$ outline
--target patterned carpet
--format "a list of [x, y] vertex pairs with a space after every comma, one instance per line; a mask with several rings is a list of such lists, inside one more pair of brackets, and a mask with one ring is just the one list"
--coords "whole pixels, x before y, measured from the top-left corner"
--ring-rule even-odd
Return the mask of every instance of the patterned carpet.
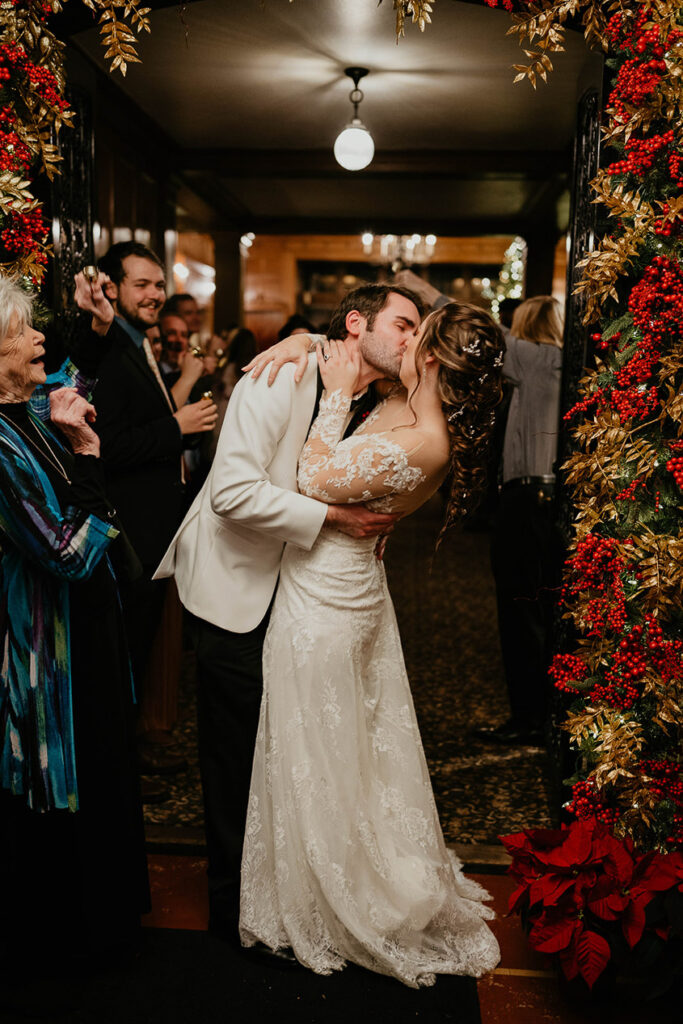
[[[398, 526], [388, 546], [385, 561], [404, 646], [407, 666], [446, 841], [467, 844], [492, 844], [500, 834], [524, 827], [547, 827], [556, 823], [550, 767], [546, 753], [532, 748], [496, 748], [477, 741], [470, 736], [471, 728], [504, 720], [508, 713], [497, 634], [494, 590], [489, 565], [489, 538], [485, 532], [453, 531], [435, 555], [434, 548], [443, 506], [438, 495], [423, 510]], [[187, 652], [184, 666], [180, 721], [175, 731], [176, 747], [189, 761], [189, 769], [170, 783], [171, 798], [164, 803], [145, 807], [146, 823], [173, 830], [179, 838], [191, 838], [203, 824], [196, 750], [192, 654]]]

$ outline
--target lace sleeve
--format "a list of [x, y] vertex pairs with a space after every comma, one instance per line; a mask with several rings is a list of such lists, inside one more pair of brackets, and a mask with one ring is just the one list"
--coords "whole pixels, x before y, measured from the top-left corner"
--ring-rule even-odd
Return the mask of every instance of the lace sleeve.
[[342, 441], [346, 418], [350, 405], [350, 398], [337, 391], [322, 396], [319, 411], [300, 457], [298, 475], [299, 490], [304, 494], [328, 503], [347, 503], [362, 502], [395, 493], [402, 493], [414, 490], [426, 478], [422, 468], [413, 461], [424, 444], [412, 434], [410, 448], [405, 447], [396, 435], [382, 433], [357, 435]]

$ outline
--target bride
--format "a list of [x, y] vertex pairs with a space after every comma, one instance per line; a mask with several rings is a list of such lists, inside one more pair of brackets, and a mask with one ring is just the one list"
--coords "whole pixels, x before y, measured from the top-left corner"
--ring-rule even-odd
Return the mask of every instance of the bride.
[[[484, 919], [493, 917], [483, 889], [462, 875], [458, 861], [444, 844], [405, 669], [399, 634], [382, 563], [374, 555], [374, 538], [358, 540], [325, 528], [310, 552], [288, 544], [264, 647], [264, 689], [252, 776], [242, 864], [240, 935], [245, 947], [261, 942], [274, 949], [290, 946], [300, 963], [323, 975], [342, 968], [349, 961], [416, 987], [433, 984], [437, 973], [480, 976], [499, 962], [499, 946]], [[503, 344], [499, 329], [488, 315], [477, 308], [453, 302], [427, 317], [401, 361], [401, 382], [349, 438], [342, 439], [359, 367], [358, 356], [341, 342], [328, 341], [317, 353], [324, 394], [300, 460], [298, 479], [300, 492], [327, 503], [365, 502], [373, 509], [410, 514], [435, 493], [450, 469], [452, 482], [444, 529], [468, 509], [484, 475], [484, 459], [499, 394]]]

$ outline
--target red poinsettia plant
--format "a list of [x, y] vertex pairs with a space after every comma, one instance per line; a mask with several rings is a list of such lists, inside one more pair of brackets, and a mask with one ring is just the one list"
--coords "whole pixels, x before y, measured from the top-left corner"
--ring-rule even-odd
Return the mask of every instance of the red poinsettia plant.
[[617, 839], [597, 817], [586, 817], [556, 830], [528, 830], [500, 838], [513, 859], [509, 872], [519, 883], [510, 898], [509, 913], [520, 913], [528, 926], [530, 947], [544, 954], [556, 954], [568, 980], [581, 976], [591, 989], [609, 963], [632, 974], [660, 960], [665, 943], [676, 947], [675, 955], [667, 957], [668, 962], [680, 961], [683, 943], [683, 853], [636, 853], [631, 839]]

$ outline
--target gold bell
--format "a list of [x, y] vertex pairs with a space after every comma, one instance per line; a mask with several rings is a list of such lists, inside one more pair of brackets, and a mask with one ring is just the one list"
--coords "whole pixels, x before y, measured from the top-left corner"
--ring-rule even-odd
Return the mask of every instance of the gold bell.
[[98, 267], [90, 265], [86, 266], [82, 269], [82, 273], [87, 282], [91, 285], [97, 282], [98, 274]]
[[198, 359], [204, 359], [204, 353], [200, 346], [191, 346], [189, 350], [192, 356]]
[[202, 395], [202, 399], [205, 400], [209, 401], [213, 401], [213, 392], [210, 390], [206, 390]]

